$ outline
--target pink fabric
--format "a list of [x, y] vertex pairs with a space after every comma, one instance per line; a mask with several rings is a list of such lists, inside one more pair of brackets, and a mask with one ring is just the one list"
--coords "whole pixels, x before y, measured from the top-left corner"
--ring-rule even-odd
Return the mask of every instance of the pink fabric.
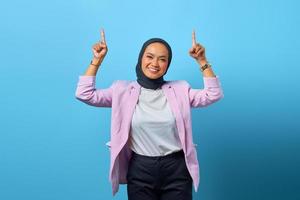
[[[128, 146], [128, 141], [132, 116], [138, 99], [141, 86], [135, 81], [127, 81], [119, 80], [114, 82], [109, 88], [103, 89], [95, 89], [95, 76], [80, 76], [77, 86], [76, 93], [76, 98], [89, 105], [100, 107], [112, 107], [111, 124], [111, 140], [108, 144], [110, 147], [111, 157], [109, 179], [112, 184], [112, 191], [114, 196], [118, 192], [119, 184], [127, 184], [126, 178], [128, 167], [128, 162], [131, 156], [131, 151]], [[164, 93], [170, 105], [172, 111], [175, 117], [180, 140], [185, 154], [185, 160], [190, 174], [193, 180], [194, 189], [197, 193], [200, 177], [199, 172], [200, 172], [195, 145], [193, 142], [191, 118], [191, 107], [205, 107], [223, 98], [223, 93], [218, 77], [203, 77], [204, 81], [204, 89], [194, 89], [185, 81], [172, 81], [165, 83], [162, 87]]]

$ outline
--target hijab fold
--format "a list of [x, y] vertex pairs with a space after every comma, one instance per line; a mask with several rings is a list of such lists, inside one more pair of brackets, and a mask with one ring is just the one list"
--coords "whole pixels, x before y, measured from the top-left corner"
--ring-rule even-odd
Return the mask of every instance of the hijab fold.
[[[154, 89], [154, 90], [159, 88], [166, 82], [163, 77], [166, 73], [168, 69], [171, 62], [172, 56], [172, 51], [170, 45], [164, 40], [160, 38], [151, 38], [144, 43], [140, 51], [138, 59], [138, 64], [137, 62], [136, 68], [137, 82], [143, 87], [149, 89]], [[147, 46], [151, 44], [157, 42], [158, 42], [163, 44], [167, 48], [168, 52], [168, 64], [166, 72], [160, 77], [156, 79], [151, 79], [149, 78], [143, 73], [141, 63], [143, 55]]]

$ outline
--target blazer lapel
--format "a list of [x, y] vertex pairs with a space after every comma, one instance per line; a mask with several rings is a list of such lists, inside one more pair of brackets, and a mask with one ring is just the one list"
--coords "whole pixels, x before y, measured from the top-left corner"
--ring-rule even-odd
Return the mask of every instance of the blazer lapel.
[[178, 101], [174, 90], [175, 89], [171, 84], [167, 83], [165, 83], [162, 87], [163, 90], [168, 102], [175, 117], [176, 121], [176, 125], [178, 130], [179, 138], [180, 138], [183, 150], [185, 151], [185, 132], [183, 120], [179, 107]]
[[131, 83], [128, 89], [129, 90], [128, 93], [129, 93], [126, 106], [125, 109], [126, 122], [125, 122], [127, 125], [127, 129], [126, 133], [128, 133], [124, 139], [124, 142], [126, 142], [128, 138], [128, 135], [130, 130], [132, 117], [139, 97], [140, 92], [140, 88], [141, 86], [135, 81], [132, 83]]

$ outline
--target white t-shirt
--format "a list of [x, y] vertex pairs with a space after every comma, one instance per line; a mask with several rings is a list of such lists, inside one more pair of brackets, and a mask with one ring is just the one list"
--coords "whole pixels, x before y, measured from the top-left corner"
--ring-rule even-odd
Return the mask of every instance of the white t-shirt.
[[139, 99], [134, 112], [131, 125], [130, 140], [130, 148], [135, 152], [141, 155], [152, 156], [163, 156], [171, 153], [176, 152], [182, 149], [180, 141], [177, 130], [175, 118], [172, 112], [165, 96], [161, 88], [154, 90], [141, 87], [141, 91], [139, 97]]

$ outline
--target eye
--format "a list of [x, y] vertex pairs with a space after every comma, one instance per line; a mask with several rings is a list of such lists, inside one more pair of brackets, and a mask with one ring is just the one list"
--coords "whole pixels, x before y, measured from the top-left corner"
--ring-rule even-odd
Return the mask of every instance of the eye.
[[166, 59], [160, 59], [161, 61], [166, 62]]
[[148, 56], [150, 55], [146, 56], [148, 58], [152, 58], [152, 56]]

